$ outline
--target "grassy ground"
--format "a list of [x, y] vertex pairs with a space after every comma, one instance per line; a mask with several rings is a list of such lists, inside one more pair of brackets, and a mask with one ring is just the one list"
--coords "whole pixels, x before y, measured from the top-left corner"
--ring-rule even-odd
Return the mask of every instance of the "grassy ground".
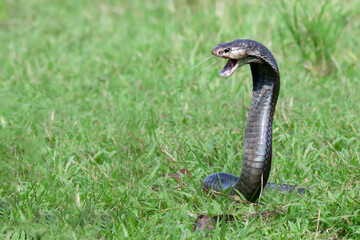
[[[360, 239], [360, 124], [359, 119], [360, 63], [360, 7], [357, 1], [293, 1], [265, 3], [261, 1], [176, 1], [54, 0], [2, 0], [0, 4], [0, 172], [0, 238], [11, 239], [41, 238], [46, 239], [132, 238], [141, 239], [198, 239], [204, 237], [230, 239], [250, 238], [255, 239]], [[251, 75], [248, 67], [244, 67], [227, 80], [217, 74], [226, 62], [221, 62], [203, 71], [197, 68], [189, 72], [192, 67], [210, 55], [211, 49], [218, 43], [231, 41], [237, 38], [250, 38], [261, 42], [271, 50], [278, 62], [282, 78], [281, 91], [274, 122], [274, 154], [270, 182], [295, 184], [311, 188], [311, 193], [301, 198], [291, 194], [280, 195], [270, 192], [261, 197], [261, 205], [236, 203], [225, 197], [212, 198], [200, 191], [200, 183], [205, 176], [218, 170], [240, 174], [243, 134], [251, 97]], [[197, 215], [205, 213], [210, 216], [225, 214], [237, 216], [243, 220], [224, 224], [218, 222], [210, 233], [192, 230]], [[176, 173], [186, 168], [188, 172], [177, 179], [166, 175]]]

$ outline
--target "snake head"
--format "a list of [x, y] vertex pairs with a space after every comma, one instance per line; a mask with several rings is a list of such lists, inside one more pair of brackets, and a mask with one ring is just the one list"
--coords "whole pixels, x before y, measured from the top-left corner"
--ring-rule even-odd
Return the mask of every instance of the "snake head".
[[240, 66], [244, 65], [244, 61], [240, 61], [246, 56], [246, 52], [245, 49], [241, 48], [241, 46], [236, 46], [233, 41], [228, 43], [223, 43], [218, 45], [212, 50], [212, 54], [218, 57], [220, 57], [228, 59], [227, 63], [226, 64], [222, 70], [220, 71], [220, 75], [224, 77], [228, 77], [232, 75]]

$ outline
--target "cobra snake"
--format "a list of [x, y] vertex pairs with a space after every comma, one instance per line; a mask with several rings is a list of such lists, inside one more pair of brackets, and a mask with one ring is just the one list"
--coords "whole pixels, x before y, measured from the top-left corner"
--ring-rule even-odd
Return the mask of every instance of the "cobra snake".
[[232, 195], [239, 194], [243, 195], [248, 201], [254, 202], [259, 199], [260, 194], [263, 189], [277, 189], [281, 192], [291, 192], [295, 190], [300, 194], [304, 194], [306, 190], [293, 185], [267, 183], [270, 172], [272, 156], [272, 129], [274, 112], [278, 98], [280, 87], [280, 73], [275, 59], [270, 51], [264, 46], [257, 41], [245, 39], [238, 39], [231, 42], [219, 44], [212, 50], [212, 54], [229, 60], [219, 74], [224, 77], [229, 77], [240, 67], [246, 64], [250, 64], [253, 82], [252, 97], [252, 102], [246, 125], [244, 141], [243, 163], [240, 178], [231, 174], [222, 172], [215, 173], [208, 176], [202, 181], [202, 187], [208, 190], [212, 189], [217, 192], [228, 192]]

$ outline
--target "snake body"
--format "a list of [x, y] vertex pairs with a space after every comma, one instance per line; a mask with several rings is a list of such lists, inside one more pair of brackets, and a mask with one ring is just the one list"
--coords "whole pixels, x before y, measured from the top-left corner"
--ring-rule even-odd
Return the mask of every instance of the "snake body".
[[272, 156], [272, 131], [273, 117], [280, 89], [280, 75], [278, 67], [274, 57], [268, 49], [257, 41], [245, 39], [238, 39], [231, 42], [219, 44], [212, 50], [212, 54], [216, 56], [229, 59], [225, 66], [220, 72], [221, 76], [227, 77], [231, 75], [241, 66], [246, 64], [250, 64], [253, 82], [252, 98], [252, 102], [246, 125], [244, 141], [243, 163], [240, 178], [228, 173], [219, 172], [209, 175], [203, 181], [201, 186], [205, 189], [212, 189], [218, 192], [226, 192], [230, 190], [230, 194], [242, 194], [248, 201], [255, 202], [259, 197], [262, 189], [278, 189], [280, 192], [297, 190], [302, 195], [306, 190], [292, 185], [267, 183], [270, 172]]

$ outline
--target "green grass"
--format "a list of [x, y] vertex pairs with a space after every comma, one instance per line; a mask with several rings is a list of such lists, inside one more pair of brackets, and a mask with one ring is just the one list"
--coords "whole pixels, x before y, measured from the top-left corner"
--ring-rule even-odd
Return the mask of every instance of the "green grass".
[[[360, 67], [359, 63], [360, 7], [357, 1], [286, 1], [271, 4], [260, 1], [152, 1], [78, 0], [74, 1], [4, 0], [0, 2], [0, 173], [0, 238], [11, 239], [107, 239], [199, 239], [207, 237], [215, 239], [360, 239], [360, 124], [359, 117]], [[278, 62], [282, 79], [281, 91], [274, 122], [273, 161], [270, 182], [295, 184], [310, 188], [312, 193], [300, 198], [292, 194], [279, 195], [272, 191], [262, 196], [261, 205], [236, 203], [225, 197], [212, 198], [200, 191], [200, 183], [208, 174], [218, 171], [240, 174], [244, 128], [251, 98], [251, 76], [249, 67], [244, 67], [227, 80], [217, 74], [223, 66], [224, 61], [202, 71], [198, 68], [189, 72], [192, 67], [210, 55], [211, 49], [218, 43], [231, 41], [237, 38], [249, 38], [261, 42], [271, 50]], [[197, 214], [209, 215], [230, 214], [242, 217], [244, 221], [216, 225], [211, 233], [192, 231]], [[180, 183], [166, 175], [175, 173], [186, 168], [192, 175], [188, 178], [181, 175]], [[261, 218], [260, 213], [276, 212], [269, 217]]]

